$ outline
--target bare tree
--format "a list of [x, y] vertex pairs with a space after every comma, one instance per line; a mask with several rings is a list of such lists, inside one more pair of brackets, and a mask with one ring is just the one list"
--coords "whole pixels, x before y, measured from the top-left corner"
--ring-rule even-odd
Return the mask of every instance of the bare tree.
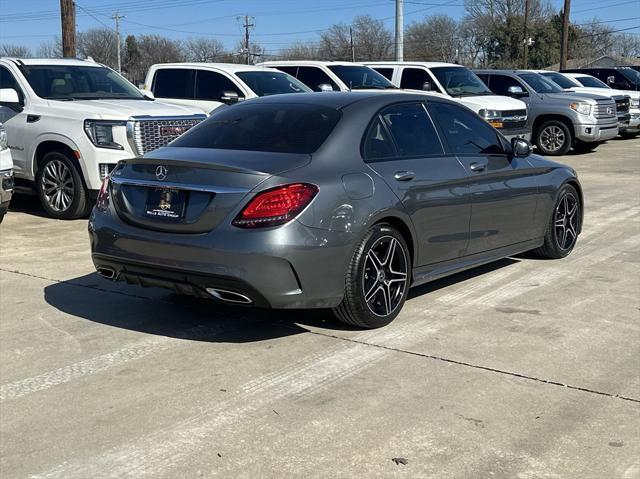
[[640, 38], [636, 36], [627, 34], [619, 34], [614, 37], [614, 42], [612, 48], [612, 53], [623, 58], [631, 58], [640, 57]]
[[203, 38], [192, 38], [186, 41], [184, 45], [185, 51], [185, 56], [188, 61], [199, 62], [211, 62], [220, 61], [225, 52], [224, 46], [221, 41], [215, 39]]
[[594, 18], [591, 22], [580, 26], [577, 32], [569, 52], [572, 58], [586, 59], [587, 61], [594, 60], [604, 55], [612, 54], [614, 45], [616, 42], [616, 37], [612, 31], [612, 28], [599, 22]]
[[0, 47], [0, 56], [14, 57], [21, 58], [26, 58], [31, 57], [31, 50], [27, 47], [21, 45], [3, 44]]
[[36, 52], [36, 56], [40, 58], [62, 58], [62, 45], [60, 37], [55, 37], [55, 39], [48, 41], [42, 42], [39, 46]]
[[137, 47], [139, 52], [139, 68], [146, 73], [151, 65], [158, 63], [168, 63], [185, 61], [185, 57], [180, 43], [159, 35], [142, 35], [136, 38]]
[[334, 60], [352, 60], [351, 39], [351, 32], [353, 35], [353, 44], [356, 60], [361, 61], [387, 59], [391, 57], [393, 48], [393, 38], [391, 32], [385, 27], [383, 22], [375, 19], [368, 15], [354, 17], [350, 30], [349, 24], [334, 24], [328, 31], [321, 34], [318, 52], [322, 58]]
[[97, 28], [82, 32], [77, 33], [77, 47], [78, 55], [82, 58], [86, 58], [91, 57], [97, 62], [105, 64], [113, 68], [117, 68], [117, 38], [114, 30], [104, 28]]
[[317, 60], [322, 58], [318, 50], [318, 46], [313, 43], [297, 42], [281, 50], [277, 55], [278, 59], [291, 60]]
[[449, 62], [457, 61], [459, 48], [458, 25], [454, 19], [446, 15], [435, 15], [426, 18], [422, 21], [411, 24], [407, 29], [405, 40], [405, 49], [407, 58], [413, 60], [427, 60]]

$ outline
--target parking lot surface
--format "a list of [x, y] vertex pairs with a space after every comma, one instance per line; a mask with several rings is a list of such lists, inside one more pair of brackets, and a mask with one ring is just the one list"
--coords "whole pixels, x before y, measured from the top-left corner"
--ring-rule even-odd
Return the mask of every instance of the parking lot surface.
[[323, 311], [273, 311], [226, 307], [215, 302], [177, 297], [170, 292], [109, 282], [95, 275], [89, 253], [86, 220], [66, 222], [47, 219], [32, 199], [18, 198], [0, 228], [0, 291], [2, 303], [0, 330], [0, 474], [3, 478], [202, 477], [241, 478], [295, 477], [360, 478], [639, 478], [640, 466], [640, 139], [610, 141], [591, 154], [565, 156], [560, 160], [576, 168], [586, 196], [584, 229], [574, 253], [563, 261], [544, 261], [524, 254], [415, 289], [400, 316], [388, 327], [373, 331], [348, 330]]

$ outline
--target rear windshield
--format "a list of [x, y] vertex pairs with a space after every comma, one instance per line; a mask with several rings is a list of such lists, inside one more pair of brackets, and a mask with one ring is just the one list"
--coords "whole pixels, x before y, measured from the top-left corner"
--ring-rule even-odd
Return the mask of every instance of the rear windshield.
[[172, 142], [170, 146], [196, 148], [309, 154], [315, 152], [322, 144], [333, 130], [341, 116], [338, 110], [316, 105], [298, 104], [270, 104], [242, 104], [233, 106], [214, 113], [211, 117]]
[[257, 96], [265, 96], [289, 93], [295, 93], [312, 92], [311, 89], [295, 78], [285, 73], [274, 71], [249, 71], [245, 72], [238, 72], [237, 76], [243, 80]]

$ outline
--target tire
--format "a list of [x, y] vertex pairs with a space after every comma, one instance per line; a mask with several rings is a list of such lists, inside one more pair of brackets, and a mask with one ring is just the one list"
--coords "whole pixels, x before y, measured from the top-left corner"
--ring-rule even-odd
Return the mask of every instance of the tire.
[[88, 192], [84, 184], [75, 162], [62, 151], [52, 151], [44, 155], [36, 176], [36, 188], [43, 207], [49, 216], [58, 219], [68, 220], [86, 216], [90, 207]]
[[536, 132], [535, 143], [538, 149], [543, 155], [552, 156], [558, 156], [566, 154], [571, 148], [573, 141], [573, 135], [567, 125], [561, 121], [557, 120], [549, 120], [540, 125]]
[[621, 132], [620, 135], [623, 139], [632, 139], [637, 137], [640, 133], [638, 132]]
[[340, 305], [333, 309], [334, 314], [340, 321], [353, 326], [370, 329], [382, 327], [394, 320], [401, 310], [408, 295], [411, 275], [411, 259], [406, 242], [400, 233], [389, 224], [382, 223], [373, 226], [357, 246], [345, 277], [345, 296]]
[[596, 149], [603, 142], [585, 142], [579, 141], [574, 144], [573, 148], [574, 148], [575, 152], [580, 153], [587, 153], [592, 151]]
[[[575, 188], [569, 184], [565, 184], [560, 190], [550, 216], [544, 240], [544, 244], [539, 248], [533, 250], [533, 253], [544, 258], [556, 259], [563, 258], [569, 255], [575, 246], [581, 226], [581, 207], [580, 198]], [[571, 212], [567, 217], [567, 210]]]

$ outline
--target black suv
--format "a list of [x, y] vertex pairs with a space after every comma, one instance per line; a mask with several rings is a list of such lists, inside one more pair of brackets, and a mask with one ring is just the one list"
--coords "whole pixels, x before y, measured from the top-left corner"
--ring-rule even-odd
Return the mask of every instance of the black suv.
[[612, 88], [622, 90], [640, 90], [640, 72], [633, 68], [625, 66], [617, 67], [594, 67], [574, 69], [565, 69], [560, 71], [564, 73], [582, 73], [594, 76], [608, 85]]

